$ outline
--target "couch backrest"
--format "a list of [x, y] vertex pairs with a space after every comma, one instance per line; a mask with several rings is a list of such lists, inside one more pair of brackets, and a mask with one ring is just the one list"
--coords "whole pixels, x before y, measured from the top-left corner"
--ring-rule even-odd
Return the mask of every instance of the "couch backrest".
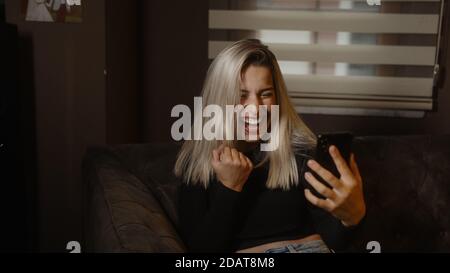
[[368, 212], [366, 223], [358, 240], [362, 245], [372, 240], [380, 242], [382, 251], [410, 252], [437, 251], [450, 251], [450, 134], [441, 136], [402, 136], [360, 137], [356, 138], [353, 148], [364, 182], [364, 189]]
[[116, 147], [116, 152], [124, 165], [135, 175], [144, 182], [156, 197], [176, 228], [178, 223], [177, 206], [178, 193], [177, 191], [178, 185], [182, 182], [173, 174], [173, 168], [180, 146], [172, 143], [153, 143], [151, 144], [143, 144], [123, 145]]

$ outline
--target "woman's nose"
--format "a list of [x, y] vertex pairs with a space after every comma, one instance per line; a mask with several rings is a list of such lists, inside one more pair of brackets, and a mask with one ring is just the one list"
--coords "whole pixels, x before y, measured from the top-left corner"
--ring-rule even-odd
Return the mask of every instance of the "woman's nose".
[[247, 100], [245, 104], [245, 106], [252, 105], [256, 107], [257, 110], [259, 107], [262, 103], [260, 100], [259, 96], [250, 96]]
[[258, 118], [259, 114], [259, 108], [260, 104], [257, 99], [253, 101], [249, 102], [245, 104], [245, 110], [244, 112], [247, 117], [252, 118]]

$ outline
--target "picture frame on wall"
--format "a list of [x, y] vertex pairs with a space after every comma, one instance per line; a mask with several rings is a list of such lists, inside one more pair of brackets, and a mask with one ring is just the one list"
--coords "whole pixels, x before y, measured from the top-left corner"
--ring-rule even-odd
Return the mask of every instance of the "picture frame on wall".
[[81, 4], [82, 0], [21, 0], [21, 7], [22, 15], [25, 21], [46, 22], [73, 23], [78, 23], [82, 22], [82, 6]]

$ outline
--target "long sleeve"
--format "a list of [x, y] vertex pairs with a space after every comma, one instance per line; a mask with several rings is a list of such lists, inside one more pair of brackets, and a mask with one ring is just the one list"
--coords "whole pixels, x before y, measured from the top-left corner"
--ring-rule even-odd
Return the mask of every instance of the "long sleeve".
[[[362, 225], [364, 221], [365, 217], [361, 220], [359, 224], [355, 226], [349, 227], [344, 226], [341, 221], [328, 212], [312, 204], [308, 201], [306, 201], [309, 213], [314, 223], [315, 228], [329, 248], [330, 248], [337, 252], [346, 251], [355, 235]], [[306, 163], [309, 157], [304, 157], [301, 161], [299, 176], [301, 186], [310, 190], [315, 196], [323, 198], [306, 180], [304, 177], [304, 173], [308, 170], [313, 173], [307, 166]]]
[[330, 213], [322, 209], [315, 206], [308, 202], [308, 209], [311, 216], [313, 220], [316, 230], [320, 235], [329, 248], [330, 248], [337, 252], [346, 251], [349, 247], [351, 242], [354, 237], [356, 232], [362, 224], [362, 220], [357, 226], [347, 227], [342, 224], [340, 220], [335, 217]]
[[179, 219], [181, 235], [187, 246], [189, 252], [226, 252], [230, 251], [233, 240], [234, 229], [236, 225], [235, 221], [239, 206], [241, 193], [231, 190], [218, 181], [212, 180], [207, 190], [202, 185], [191, 185], [181, 184], [179, 194]]

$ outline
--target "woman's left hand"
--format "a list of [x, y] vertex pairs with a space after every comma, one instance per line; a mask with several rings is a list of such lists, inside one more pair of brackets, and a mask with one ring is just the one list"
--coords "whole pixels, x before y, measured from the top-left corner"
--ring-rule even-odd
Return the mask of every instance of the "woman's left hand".
[[328, 187], [319, 181], [309, 172], [305, 172], [305, 177], [309, 184], [319, 193], [327, 199], [323, 199], [316, 196], [309, 190], [305, 189], [305, 198], [314, 205], [327, 211], [340, 220], [342, 224], [348, 227], [356, 225], [362, 220], [366, 212], [366, 208], [363, 193], [362, 180], [352, 152], [349, 167], [337, 148], [331, 144], [329, 151], [340, 174], [340, 178], [335, 177], [331, 172], [324, 168], [314, 160], [307, 161], [308, 166], [333, 188]]

